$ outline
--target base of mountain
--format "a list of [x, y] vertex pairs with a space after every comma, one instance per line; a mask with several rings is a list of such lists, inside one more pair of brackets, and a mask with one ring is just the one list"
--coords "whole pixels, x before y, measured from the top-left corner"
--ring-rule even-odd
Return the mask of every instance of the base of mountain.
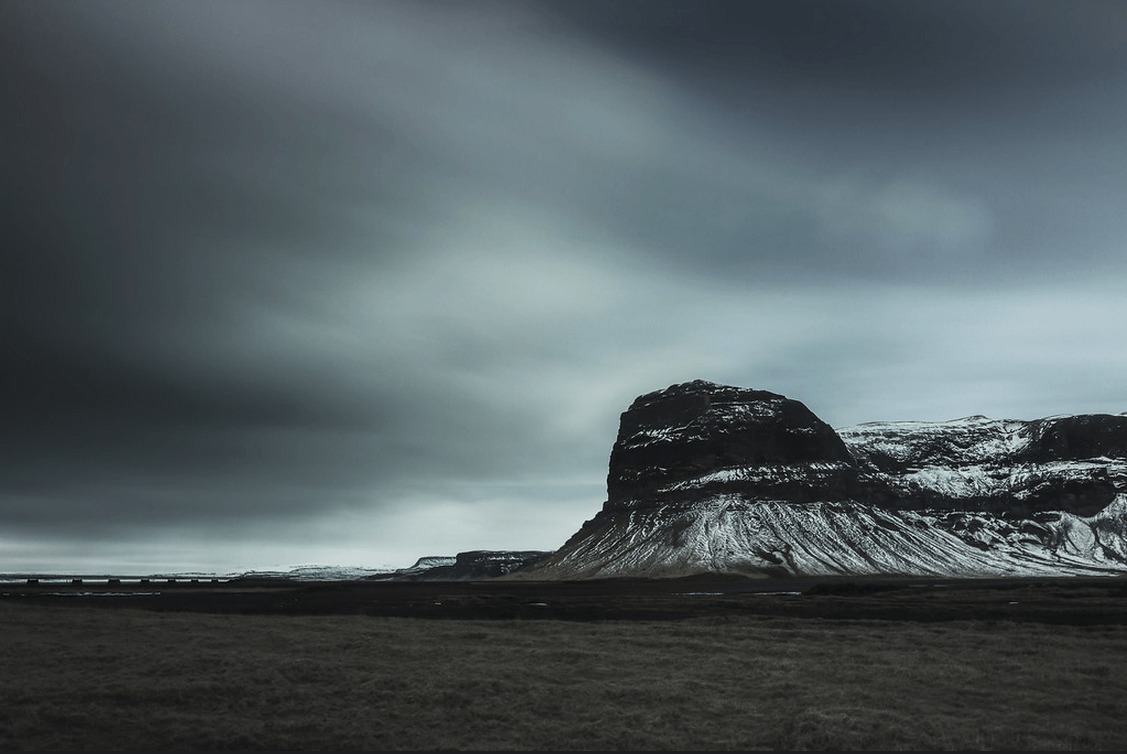
[[734, 576], [703, 575], [676, 579], [620, 579], [536, 582], [499, 579], [480, 581], [372, 581], [304, 583], [271, 580], [237, 581], [204, 585], [162, 585], [159, 590], [123, 587], [21, 585], [7, 588], [0, 596], [1, 603], [66, 607], [126, 608], [168, 612], [295, 615], [351, 615], [450, 619], [599, 621], [610, 620], [675, 620], [707, 617], [722, 618], [755, 615], [803, 618], [901, 620], [927, 622], [982, 620], [1077, 625], [1127, 625], [1127, 578], [984, 579], [858, 578], [838, 579], [751, 579]]

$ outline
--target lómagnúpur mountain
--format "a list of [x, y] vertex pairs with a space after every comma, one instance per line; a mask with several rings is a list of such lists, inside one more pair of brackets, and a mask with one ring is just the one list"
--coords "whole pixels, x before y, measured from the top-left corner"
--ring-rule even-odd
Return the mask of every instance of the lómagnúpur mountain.
[[695, 381], [638, 397], [625, 413], [611, 454], [606, 504], [560, 550], [516, 575], [525, 578], [673, 577], [707, 572], [753, 575], [855, 575], [1012, 576], [1089, 575], [1127, 572], [1127, 415], [1081, 415], [1022, 421], [973, 417], [941, 423], [902, 422], [865, 424], [836, 432], [801, 403], [773, 393]]

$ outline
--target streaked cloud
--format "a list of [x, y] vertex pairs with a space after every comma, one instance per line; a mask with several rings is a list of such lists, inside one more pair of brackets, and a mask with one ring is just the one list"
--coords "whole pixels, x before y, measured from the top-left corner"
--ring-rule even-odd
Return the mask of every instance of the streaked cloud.
[[0, 502], [7, 526], [0, 564], [149, 564], [163, 552], [178, 563], [255, 567], [321, 559], [403, 565], [406, 557], [474, 547], [551, 547], [598, 508], [618, 416], [636, 395], [695, 377], [772, 390], [800, 399], [837, 427], [871, 419], [945, 419], [973, 413], [1012, 417], [1123, 410], [1122, 316], [1124, 152], [1125, 54], [1109, 30], [1115, 4], [1013, 3], [703, 3], [680, 7], [626, 2], [310, 3], [225, 2], [6, 6], [0, 48], [12, 107], [2, 114], [6, 257], [0, 303], [11, 360], [1, 382], [6, 407]]

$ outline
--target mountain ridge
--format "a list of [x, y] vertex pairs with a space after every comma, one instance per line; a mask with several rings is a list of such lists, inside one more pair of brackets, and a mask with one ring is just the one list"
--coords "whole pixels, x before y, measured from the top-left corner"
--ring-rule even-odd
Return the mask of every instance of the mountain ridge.
[[774, 393], [695, 380], [639, 396], [621, 416], [619, 433], [610, 455], [607, 502], [559, 550], [508, 578], [675, 577], [707, 572], [759, 576], [923, 575], [961, 577], [1110, 574], [1127, 572], [1127, 414], [1064, 415], [1033, 420], [993, 420], [979, 415], [943, 422], [871, 422], [835, 431], [799, 402]]

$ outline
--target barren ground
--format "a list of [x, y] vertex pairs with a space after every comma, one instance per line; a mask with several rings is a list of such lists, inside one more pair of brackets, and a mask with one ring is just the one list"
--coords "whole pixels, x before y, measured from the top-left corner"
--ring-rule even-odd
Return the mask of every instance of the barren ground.
[[1122, 749], [1127, 740], [1127, 582], [1119, 579], [994, 582], [857, 581], [772, 583], [737, 579], [536, 584], [523, 582], [429, 583], [50, 585], [4, 587], [0, 605], [0, 748], [24, 749]]

